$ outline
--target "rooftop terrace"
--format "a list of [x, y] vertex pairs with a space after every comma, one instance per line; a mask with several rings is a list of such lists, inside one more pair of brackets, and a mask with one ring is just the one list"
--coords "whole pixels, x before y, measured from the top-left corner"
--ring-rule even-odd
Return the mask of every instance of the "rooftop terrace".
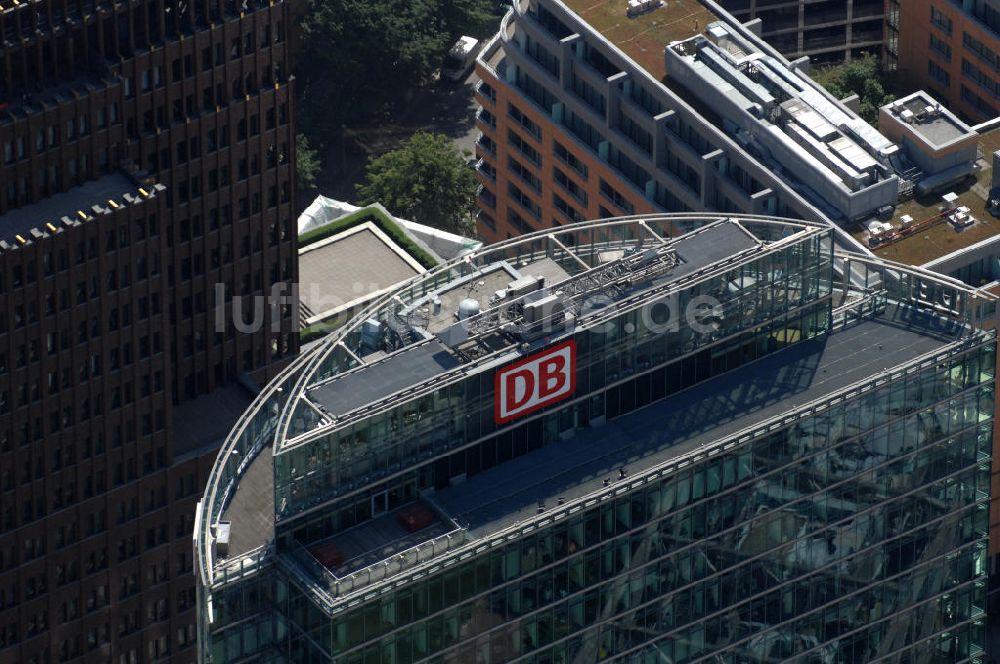
[[720, 18], [698, 0], [670, 0], [656, 8], [632, 17], [626, 16], [626, 0], [563, 0], [564, 4], [658, 80], [664, 80], [666, 73], [663, 50], [668, 43], [689, 38], [703, 32], [708, 24]]
[[[903, 215], [910, 215], [916, 224], [927, 222], [924, 226], [908, 236], [894, 242], [872, 247], [872, 251], [876, 256], [911, 265], [921, 265], [957, 250], [963, 249], [1000, 233], [1000, 220], [988, 212], [986, 208], [992, 175], [991, 154], [1000, 148], [1000, 129], [993, 129], [982, 135], [979, 140], [980, 156], [975, 173], [949, 189], [958, 195], [956, 205], [968, 207], [976, 223], [963, 229], [957, 229], [941, 216], [942, 199], [940, 194], [927, 197], [918, 196], [897, 205], [891, 224], [898, 229]], [[867, 246], [868, 232], [863, 224], [857, 224], [849, 229], [853, 236]]]
[[[502, 464], [434, 494], [434, 503], [443, 519], [466, 528], [464, 540], [487, 538], [510, 526], [537, 516], [539, 503], [552, 510], [560, 500], [571, 501], [604, 489], [604, 480], [631, 482], [637, 475], [693, 451], [785, 415], [799, 407], [826, 398], [853, 385], [879, 377], [918, 358], [944, 350], [967, 330], [951, 319], [934, 317], [910, 307], [890, 305], [875, 317], [841, 327], [827, 337], [795, 344], [738, 370], [714, 378], [603, 425], [576, 432], [574, 436]], [[273, 513], [273, 458], [268, 447], [252, 462], [223, 517], [231, 521], [230, 560], [273, 540], [273, 523], [265, 516]], [[379, 551], [392, 555], [439, 536], [448, 530], [437, 525], [413, 534], [396, 530], [388, 518], [362, 524], [333, 539], [345, 557], [331, 566], [340, 575], [358, 571], [365, 564], [379, 563]], [[626, 470], [626, 478], [618, 480], [621, 468]]]
[[[717, 444], [763, 430], [778, 418], [804, 416], [838, 392], [866, 388], [907, 364], [937, 362], [960, 345], [982, 342], [988, 324], [979, 303], [992, 297], [944, 277], [868, 259], [841, 255], [835, 263], [851, 267], [850, 289], [836, 288], [835, 330], [824, 338], [797, 343], [733, 372], [719, 376], [605, 424], [573, 432], [573, 437], [473, 476], [426, 499], [436, 517], [428, 526], [398, 529], [399, 520], [386, 519], [351, 530], [351, 540], [337, 544], [344, 558], [325, 567], [313, 556], [294, 556], [300, 566], [311, 559], [305, 583], [314, 584], [316, 592], [338, 598], [374, 581], [413, 568], [474, 541], [481, 547], [486, 536], [527, 524], [582, 501], [591, 501], [618, 488], [618, 469], [623, 468], [630, 483]], [[827, 228], [803, 222], [747, 217], [737, 220], [689, 215], [649, 215], [645, 217], [579, 224], [508, 240], [427, 272], [424, 289], [410, 283], [376, 301], [353, 324], [417, 301], [451, 279], [473, 275], [501, 262], [527, 272], [536, 264], [560, 277], [562, 267], [570, 277], [560, 289], [573, 296], [572, 279], [629, 292], [623, 303], [640, 305], [647, 288], [658, 297], [669, 290], [656, 290], [661, 284], [680, 285], [729, 269], [755, 254], [754, 240], [763, 238], [766, 246], [804, 239]], [[256, 570], [274, 554], [276, 512], [274, 478], [274, 443], [289, 443], [279, 421], [296, 413], [305, 388], [347, 380], [353, 372], [344, 367], [341, 377], [317, 384], [313, 370], [354, 335], [349, 324], [297, 361], [260, 395], [222, 447], [200, 512], [197, 533], [199, 570], [207, 586]], [[628, 288], [590, 277], [585, 267], [620, 266], [625, 259], [644, 269], [617, 275]], [[400, 353], [418, 352], [434, 372], [443, 341], [427, 336]], [[227, 551], [214, 545], [219, 523], [232, 522]], [[506, 361], [525, 348], [514, 347], [489, 360]], [[351, 398], [362, 389], [352, 387], [334, 398]], [[951, 317], [929, 316], [930, 303]], [[601, 315], [620, 315], [618, 305], [610, 305]], [[648, 262], [651, 253], [661, 257], [670, 253], [672, 260]], [[775, 340], [788, 336], [778, 329]], [[614, 275], [597, 269], [598, 277]]]
[[[445, 534], [448, 528], [438, 525], [390, 539], [394, 528], [386, 517], [362, 524], [330, 540], [351, 560], [311, 566], [319, 584], [338, 596], [390, 575], [396, 565], [400, 571], [472, 542], [496, 541], [501, 532], [544, 517], [565, 503], [613, 491], [687, 455], [768, 425], [800, 408], [828, 398], [853, 386], [884, 378], [892, 370], [945, 350], [962, 335], [964, 328], [953, 321], [929, 316], [911, 308], [890, 305], [874, 318], [847, 325], [827, 337], [798, 343], [737, 371], [724, 374], [634, 412], [499, 465], [434, 494], [433, 502], [443, 521], [457, 524], [463, 529]], [[836, 430], [827, 433], [834, 439], [845, 433]]]
[[313, 315], [319, 316], [354, 302], [368, 300], [382, 290], [419, 274], [422, 270], [420, 264], [401, 249], [373, 223], [368, 222], [303, 248], [299, 254], [301, 304]]
[[228, 559], [237, 559], [241, 555], [274, 540], [274, 496], [273, 485], [274, 459], [271, 447], [265, 447], [256, 456], [248, 467], [230, 501], [222, 515], [222, 521], [229, 521], [232, 525], [229, 543]]
[[[439, 297], [445, 304], [428, 321], [422, 321], [432, 332], [452, 320], [459, 300], [470, 295], [483, 299], [519, 276], [536, 275], [545, 277], [547, 286], [558, 285], [568, 293], [589, 296], [598, 289], [609, 298], [600, 306], [588, 297], [589, 315], [600, 315], [617, 301], [629, 299], [658, 287], [710, 271], [736, 257], [747, 260], [769, 246], [740, 224], [730, 219], [717, 219], [698, 229], [668, 241], [658, 241], [656, 250], [669, 254], [671, 261], [649, 263], [649, 255], [636, 253], [634, 241], [622, 246], [610, 244], [594, 254], [595, 268], [570, 274], [558, 262], [546, 257], [518, 263], [516, 270], [506, 260], [490, 263], [465, 276], [454, 278], [417, 300], [417, 304]], [[326, 418], [333, 420], [340, 426], [372, 408], [379, 410], [394, 398], [411, 399], [430, 380], [438, 389], [442, 375], [463, 366], [465, 358], [433, 335], [390, 354], [378, 351], [362, 358], [366, 363], [309, 386], [303, 398], [316, 405]], [[263, 515], [274, 515], [273, 448], [266, 448], [251, 461], [221, 517], [232, 524], [228, 558], [232, 560], [273, 540], [273, 522], [262, 524]], [[506, 362], [520, 353], [531, 353], [506, 338], [496, 346]], [[795, 225], [795, 229], [805, 233], [823, 232], [819, 227]], [[480, 317], [486, 320], [499, 306], [484, 310]], [[576, 290], [567, 284], [574, 280], [583, 284]], [[575, 325], [585, 324], [586, 316], [580, 316]], [[627, 286], [617, 287], [613, 281], [620, 281]], [[577, 256], [580, 266], [588, 264]], [[635, 270], [622, 270], [630, 264]], [[367, 557], [363, 551], [356, 556]]]

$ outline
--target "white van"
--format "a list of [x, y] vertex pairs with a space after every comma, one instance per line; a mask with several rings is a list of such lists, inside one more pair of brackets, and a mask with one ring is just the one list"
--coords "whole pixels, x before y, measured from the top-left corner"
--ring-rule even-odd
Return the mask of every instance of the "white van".
[[463, 36], [453, 45], [446, 57], [441, 69], [441, 77], [453, 81], [462, 80], [470, 70], [478, 53], [479, 41], [473, 37]]

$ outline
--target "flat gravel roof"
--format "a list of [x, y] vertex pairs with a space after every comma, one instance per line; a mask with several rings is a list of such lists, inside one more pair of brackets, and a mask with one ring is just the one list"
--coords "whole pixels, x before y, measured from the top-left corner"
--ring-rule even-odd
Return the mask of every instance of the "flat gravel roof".
[[315, 315], [366, 297], [370, 294], [397, 284], [416, 275], [420, 272], [400, 256], [375, 233], [368, 229], [364, 229], [315, 248], [306, 247], [299, 255], [300, 293], [301, 302]]

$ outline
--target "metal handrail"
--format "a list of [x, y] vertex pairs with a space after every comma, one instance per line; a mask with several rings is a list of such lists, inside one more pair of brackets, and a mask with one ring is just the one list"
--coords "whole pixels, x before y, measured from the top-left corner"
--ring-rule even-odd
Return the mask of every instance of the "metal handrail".
[[297, 358], [287, 367], [263, 390], [258, 394], [251, 405], [240, 417], [221, 447], [206, 484], [206, 495], [198, 506], [194, 531], [194, 551], [202, 584], [206, 588], [211, 587], [214, 581], [213, 562], [211, 548], [212, 537], [210, 529], [218, 520], [222, 507], [228, 499], [232, 487], [245, 470], [262, 448], [264, 440], [274, 433], [274, 428], [265, 428], [251, 446], [248, 454], [244, 454], [232, 480], [224, 487], [220, 487], [220, 481], [224, 471], [232, 461], [233, 453], [242, 440], [246, 430], [272, 398], [281, 391], [285, 382], [304, 364], [309, 354]]
[[454, 550], [468, 542], [468, 534], [465, 528], [459, 527], [448, 532], [405, 549], [387, 558], [339, 577], [331, 570], [323, 565], [300, 543], [296, 541], [290, 555], [304, 566], [315, 578], [306, 580], [313, 583], [320, 582], [329, 596], [325, 603], [332, 607], [332, 600], [343, 595], [359, 590], [371, 584], [430, 561], [445, 552]]
[[496, 36], [502, 37], [505, 42], [510, 40], [513, 34], [510, 30], [511, 20], [516, 12], [515, 8], [513, 6], [504, 14], [500, 24], [500, 29]]
[[218, 578], [212, 583], [216, 587], [222, 587], [234, 580], [242, 578], [258, 570], [261, 564], [274, 554], [274, 543], [267, 543], [222, 563], [215, 568], [215, 572]]
[[[206, 588], [212, 583], [211, 535], [209, 530], [247, 464], [260, 450], [263, 441], [273, 434], [277, 452], [285, 440], [294, 408], [287, 402], [290, 395], [300, 395], [313, 380], [315, 372], [341, 342], [365, 320], [374, 316], [397, 301], [398, 294], [468, 266], [487, 264], [492, 257], [503, 257], [506, 251], [521, 245], [527, 246], [550, 237], [594, 230], [612, 230], [633, 225], [641, 230], [641, 223], [649, 221], [667, 221], [675, 224], [694, 223], [702, 224], [729, 218], [786, 228], [829, 228], [828, 224], [756, 215], [648, 214], [569, 224], [554, 230], [545, 230], [506, 240], [413, 277], [366, 306], [346, 325], [319, 342], [313, 350], [297, 358], [255, 400], [253, 405], [240, 419], [225, 443], [210, 475], [206, 496], [198, 511], [195, 543], [200, 575]], [[981, 289], [971, 287], [955, 279], [920, 268], [881, 259], [837, 252], [838, 258], [848, 258], [852, 263], [873, 266], [877, 270], [892, 270], [919, 277], [923, 281], [953, 288], [956, 292], [973, 296], [983, 301], [997, 302], [997, 297]], [[242, 443], [246, 429], [264, 406], [272, 401], [280, 389], [286, 389], [294, 377], [294, 385], [288, 391], [273, 429], [270, 425], [252, 442], [227, 486], [220, 486], [221, 478], [231, 462], [232, 451]]]
[[834, 329], [839, 325], [847, 322], [849, 313], [856, 312], [860, 315], [864, 315], [866, 305], [871, 305], [874, 312], [887, 305], [888, 301], [888, 294], [886, 290], [882, 289], [866, 293], [863, 296], [834, 308], [833, 307], [831, 324]]
[[[350, 322], [317, 346], [320, 350], [301, 376], [294, 392], [301, 393], [312, 384], [314, 371], [328, 356], [335, 345], [364, 320], [377, 316], [378, 312], [395, 301], [396, 293], [469, 263], [472, 258], [486, 258], [495, 253], [502, 255], [505, 250], [521, 244], [528, 244], [554, 236], [600, 228], [614, 228], [654, 220], [666, 220], [679, 223], [689, 222], [712, 223], [731, 218], [750, 222], [795, 227], [830, 228], [826, 223], [781, 219], [759, 215], [740, 215], [648, 214], [595, 221], [587, 221], [532, 233], [498, 243], [466, 257], [448, 262], [422, 275], [418, 275], [403, 283], [394, 291], [373, 302]], [[995, 296], [981, 289], [971, 287], [955, 279], [919, 268], [881, 259], [837, 252], [839, 258], [848, 258], [852, 262], [916, 275], [929, 282], [939, 283], [986, 300], [997, 300]], [[286, 448], [299, 445], [319, 435], [319, 431], [315, 429], [292, 436], [287, 433], [293, 409], [286, 409], [283, 422], [279, 425], [278, 444]], [[451, 373], [437, 376], [432, 383], [437, 387], [444, 379], [460, 376], [479, 365], [478, 361], [461, 366]], [[383, 399], [377, 404], [371, 404], [354, 412], [353, 420], [372, 409], [376, 405], [383, 406], [387, 401]], [[689, 275], [684, 280], [688, 282], [696, 275]]]
[[[484, 547], [495, 548], [578, 512], [707, 458], [732, 449], [773, 432], [777, 426], [785, 426], [809, 416], [817, 415], [844, 399], [842, 395], [850, 393], [854, 395], [871, 391], [907, 374], [936, 365], [981, 343], [983, 339], [970, 338], [946, 351], [933, 351], [917, 358], [893, 371], [853, 383], [839, 390], [837, 395], [816, 399], [782, 414], [737, 431], [721, 440], [705, 444], [654, 466], [624, 480], [599, 489], [587, 495], [568, 501], [559, 507], [503, 528], [481, 539], [473, 540], [453, 551], [447, 559], [428, 560], [414, 569], [408, 577], [395, 582], [395, 587], [421, 576], [432, 563], [444, 566], [482, 551]], [[331, 601], [327, 603], [329, 609], [338, 611], [342, 608]], [[343, 600], [340, 605], [347, 606]]]

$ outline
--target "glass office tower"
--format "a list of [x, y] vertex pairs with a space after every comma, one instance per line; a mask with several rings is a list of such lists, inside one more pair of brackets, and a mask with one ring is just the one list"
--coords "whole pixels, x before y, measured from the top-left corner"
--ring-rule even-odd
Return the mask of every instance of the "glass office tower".
[[194, 539], [199, 569], [200, 651], [205, 662], [263, 661], [404, 664], [419, 662], [751, 662], [982, 661], [996, 349], [996, 298], [948, 278], [914, 268], [836, 252], [827, 226], [771, 218], [660, 215], [589, 222], [516, 238], [479, 251], [405, 282], [302, 357], [264, 391], [226, 441], [201, 505]]

